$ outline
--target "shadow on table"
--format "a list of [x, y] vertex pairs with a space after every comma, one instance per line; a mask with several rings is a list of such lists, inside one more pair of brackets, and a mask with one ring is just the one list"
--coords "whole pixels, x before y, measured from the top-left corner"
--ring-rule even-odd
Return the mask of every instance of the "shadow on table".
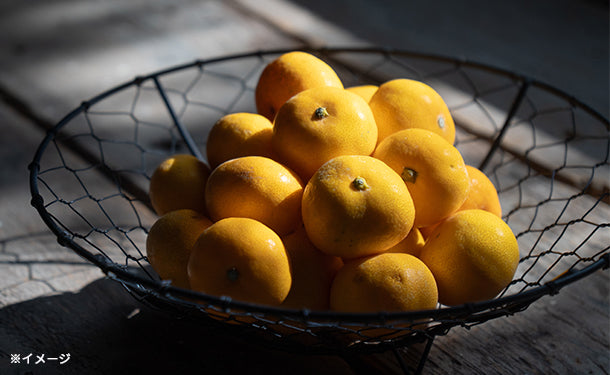
[[[146, 307], [133, 298], [117, 283], [108, 279], [98, 279], [77, 292], [37, 298], [0, 309], [0, 374], [52, 373], [73, 374], [130, 374], [161, 373], [176, 374], [196, 371], [203, 374], [259, 373], [272, 374], [326, 374], [353, 374], [348, 365], [340, 357], [310, 356], [271, 351], [233, 337], [224, 337], [218, 330], [176, 319]], [[70, 359], [64, 364], [51, 360], [36, 364], [42, 354], [47, 358], [55, 358], [69, 353]], [[11, 363], [12, 354], [20, 354], [20, 364]], [[29, 364], [22, 358], [32, 353]]]

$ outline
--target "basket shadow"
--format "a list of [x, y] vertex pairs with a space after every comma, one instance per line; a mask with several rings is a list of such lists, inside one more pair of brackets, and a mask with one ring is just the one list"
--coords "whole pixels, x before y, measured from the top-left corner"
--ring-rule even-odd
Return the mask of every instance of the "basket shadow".
[[105, 278], [90, 283], [78, 292], [38, 298], [0, 308], [0, 345], [6, 359], [0, 365], [0, 374], [24, 373], [33, 369], [33, 363], [10, 364], [10, 354], [26, 355], [53, 357], [69, 353], [71, 359], [64, 364], [49, 362], [35, 366], [46, 373], [78, 374], [133, 373], [186, 373], [194, 370], [207, 374], [248, 373], [284, 374], [289, 372], [295, 374], [354, 374], [348, 365], [340, 357], [300, 355], [262, 348], [254, 342], [247, 342], [225, 334], [217, 328], [176, 319], [141, 304], [125, 291], [119, 283]]

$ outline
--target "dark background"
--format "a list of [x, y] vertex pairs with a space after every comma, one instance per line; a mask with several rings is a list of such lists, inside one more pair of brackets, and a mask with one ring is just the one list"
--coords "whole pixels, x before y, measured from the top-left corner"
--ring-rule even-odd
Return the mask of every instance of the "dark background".
[[532, 77], [556, 87], [583, 101], [607, 117], [609, 112], [609, 21], [608, 0], [534, 0], [497, 1], [475, 0], [448, 1], [442, 0], [416, 1], [386, 0], [291, 0], [311, 10], [314, 14], [350, 31], [357, 36], [374, 44], [463, 58], [492, 65]]

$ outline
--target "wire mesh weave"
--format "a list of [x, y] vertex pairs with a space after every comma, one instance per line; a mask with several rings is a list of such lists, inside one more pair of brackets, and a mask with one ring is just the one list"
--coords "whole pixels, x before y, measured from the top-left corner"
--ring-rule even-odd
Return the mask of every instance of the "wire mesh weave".
[[378, 84], [393, 78], [412, 78], [426, 82], [439, 92], [450, 108], [457, 127], [456, 144], [467, 164], [483, 168], [498, 190], [503, 209], [503, 217], [518, 238], [521, 259], [514, 281], [494, 300], [435, 310], [399, 313], [341, 314], [325, 311], [291, 310], [254, 305], [176, 288], [159, 280], [145, 258], [145, 237], [156, 219], [146, 195], [150, 176], [159, 163], [172, 154], [190, 152], [198, 156], [205, 155], [205, 140], [212, 125], [223, 115], [238, 111], [254, 112], [254, 89], [263, 66], [285, 51], [260, 52], [196, 62], [137, 78], [83, 103], [53, 128], [40, 146], [31, 165], [32, 203], [61, 242], [101, 268], [109, 276], [121, 282], [136, 298], [182, 317], [188, 316], [242, 334], [250, 332], [263, 341], [279, 347], [321, 353], [341, 351], [368, 352], [419, 342], [447, 333], [453, 326], [468, 326], [518, 312], [543, 295], [556, 293], [561, 287], [608, 265], [610, 144], [608, 120], [570, 96], [527, 77], [466, 61], [407, 52], [371, 49], [332, 49], [312, 51], [335, 68], [345, 85]]

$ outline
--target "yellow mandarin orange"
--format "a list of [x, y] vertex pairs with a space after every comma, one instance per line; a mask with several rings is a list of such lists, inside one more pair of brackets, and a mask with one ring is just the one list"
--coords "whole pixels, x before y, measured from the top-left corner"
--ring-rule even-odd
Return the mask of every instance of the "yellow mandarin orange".
[[337, 274], [331, 288], [330, 301], [331, 309], [335, 311], [360, 313], [384, 311], [408, 311], [433, 309], [437, 307], [438, 297], [436, 282], [431, 272], [422, 261], [412, 255], [401, 253], [384, 253], [347, 261]]
[[478, 209], [471, 209], [458, 212], [443, 221], [430, 235], [420, 254], [420, 258], [432, 272], [438, 285], [439, 295], [439, 302], [446, 305], [456, 305], [490, 299], [497, 295], [511, 282], [519, 262], [519, 252], [517, 240], [508, 225], [497, 216], [489, 212]]
[[187, 265], [192, 247], [201, 233], [213, 223], [202, 214], [190, 209], [180, 209], [169, 212], [157, 219], [150, 229], [146, 241], [146, 251], [148, 260], [152, 267], [159, 275], [162, 280], [171, 280], [172, 285], [183, 288], [190, 288], [187, 273]]
[[245, 156], [257, 156], [272, 157], [271, 146], [271, 138], [273, 130], [273, 124], [266, 118], [256, 113], [239, 112], [241, 113], [232, 113], [224, 116], [217, 121], [209, 132], [207, 140], [206, 150], [208, 162], [211, 168], [214, 168], [223, 162], [235, 158]]
[[260, 304], [277, 305], [281, 304], [288, 294], [291, 286], [291, 277], [289, 259], [280, 237], [268, 227], [254, 219], [233, 217], [221, 220], [213, 224], [205, 230], [194, 244], [188, 264], [188, 272], [191, 288], [196, 291], [217, 296], [228, 296], [235, 300]]
[[344, 155], [332, 159], [323, 165], [309, 181], [303, 192], [302, 209], [303, 222], [308, 236], [312, 243], [324, 253], [345, 258], [354, 258], [382, 252], [402, 241], [412, 228], [415, 212], [411, 197], [401, 177], [381, 161], [370, 156], [352, 155]]
[[468, 197], [459, 210], [474, 209], [481, 209], [492, 213], [499, 217], [502, 217], [502, 211], [498, 193], [490, 179], [480, 170], [472, 166], [466, 165], [470, 183], [470, 188]]
[[469, 180], [464, 161], [459, 151], [452, 145], [436, 133], [424, 129], [414, 128], [400, 131], [391, 135], [379, 144], [373, 156], [383, 161], [402, 177], [412, 197], [416, 210], [415, 227], [423, 227], [431, 225], [454, 213], [461, 206], [468, 196], [469, 188]]
[[343, 264], [341, 258], [325, 254], [316, 248], [307, 237], [304, 227], [300, 226], [296, 231], [282, 239], [288, 255], [291, 264], [292, 282], [291, 290], [281, 306], [299, 309], [306, 308], [312, 310], [327, 310], [329, 307], [329, 301], [330, 287], [336, 273]]
[[374, 150], [377, 139], [377, 129], [373, 115], [367, 103], [363, 98], [344, 89], [333, 87], [319, 87], [304, 91], [292, 97], [280, 108], [275, 120], [272, 141], [273, 151], [279, 161], [294, 170], [306, 182], [320, 166], [334, 157], [341, 155], [370, 155]]
[[378, 86], [374, 85], [360, 85], [356, 86], [346, 87], [346, 91], [347, 90], [360, 96], [368, 103], [378, 88]]
[[210, 175], [207, 183], [205, 196], [208, 215], [213, 222], [230, 217], [247, 217], [260, 221], [281, 235], [285, 235], [295, 230], [302, 220], [300, 210], [303, 187], [299, 178], [289, 169], [269, 158], [258, 156], [247, 156], [226, 161], [214, 169]]
[[434, 230], [442, 221], [442, 220], [438, 222], [427, 226], [418, 228], [424, 239], [427, 239]]
[[307, 89], [322, 86], [327, 86], [343, 88], [343, 84], [333, 69], [325, 62], [312, 54], [300, 51], [294, 51], [283, 54], [265, 66], [255, 88], [255, 97], [257, 112], [272, 121], [280, 107], [290, 98], [298, 93]]
[[417, 228], [413, 227], [407, 236], [400, 242], [386, 251], [390, 253], [404, 253], [419, 257], [422, 249], [425, 243], [425, 239], [421, 231]]
[[413, 128], [423, 128], [434, 132], [440, 135], [453, 145], [455, 138], [455, 124], [448, 108], [442, 97], [431, 86], [419, 81], [401, 78], [388, 81], [382, 84], [371, 98], [369, 104], [374, 114], [379, 130], [378, 143], [391, 134], [404, 129]]
[[176, 209], [192, 209], [205, 214], [205, 198], [204, 196], [207, 179], [210, 173], [210, 168], [203, 162], [191, 155], [187, 154], [177, 154], [165, 160], [156, 168], [151, 177], [149, 188], [149, 197], [152, 205], [155, 211], [158, 215], [162, 215]]

